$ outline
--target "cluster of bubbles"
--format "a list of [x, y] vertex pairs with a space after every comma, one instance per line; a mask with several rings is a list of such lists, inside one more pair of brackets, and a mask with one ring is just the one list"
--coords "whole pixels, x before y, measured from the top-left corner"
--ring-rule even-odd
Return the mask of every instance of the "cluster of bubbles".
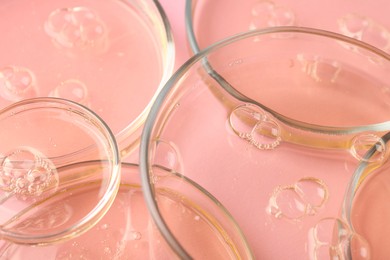
[[281, 139], [281, 131], [280, 127], [276, 121], [269, 115], [263, 110], [257, 106], [252, 104], [245, 104], [235, 108], [231, 113], [229, 118], [229, 122], [230, 126], [236, 135], [245, 140], [252, 145], [261, 150], [270, 150], [275, 148], [280, 145]]
[[54, 11], [50, 14], [44, 26], [46, 32], [52, 39], [55, 44], [62, 48], [85, 50], [90, 49], [101, 50], [105, 48], [107, 39], [106, 35], [107, 33], [107, 29], [105, 24], [94, 10], [86, 7], [75, 7], [71, 8], [61, 8]]
[[304, 177], [297, 181], [293, 184], [275, 187], [266, 209], [267, 213], [279, 219], [283, 218], [296, 221], [301, 219], [307, 215], [315, 215], [322, 206], [327, 202], [329, 194], [327, 185], [320, 179], [312, 177]]
[[20, 198], [25, 199], [37, 197], [47, 190], [53, 191], [58, 187], [59, 179], [55, 166], [51, 160], [47, 158], [41, 153], [35, 149], [30, 147], [20, 147], [4, 155], [0, 156], [0, 190], [5, 191], [3, 192], [14, 194]]

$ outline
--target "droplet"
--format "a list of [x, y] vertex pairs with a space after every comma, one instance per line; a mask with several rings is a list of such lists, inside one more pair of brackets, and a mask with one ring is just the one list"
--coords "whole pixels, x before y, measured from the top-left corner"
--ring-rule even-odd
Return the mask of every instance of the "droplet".
[[107, 224], [102, 224], [101, 227], [102, 230], [105, 230], [109, 228], [109, 225]]
[[6, 154], [0, 163], [0, 189], [1, 189], [7, 192], [12, 192], [24, 199], [31, 197], [35, 197], [39, 196], [44, 192], [50, 189], [52, 193], [57, 188], [59, 180], [57, 171], [53, 163], [40, 152], [30, 147], [21, 147]]
[[374, 134], [369, 133], [365, 133], [356, 136], [352, 141], [352, 144], [350, 150], [351, 153], [357, 160], [367, 162], [378, 162], [382, 161], [385, 157], [387, 152], [386, 145], [382, 139], [378, 136]]
[[107, 30], [105, 25], [96, 12], [86, 7], [75, 7], [73, 8], [61, 8], [54, 11], [50, 14], [44, 26], [46, 33], [52, 38], [54, 43], [59, 46], [68, 49], [77, 48], [82, 50], [91, 49], [102, 49], [105, 47]]
[[13, 102], [19, 101], [23, 99], [35, 97], [37, 95], [36, 86], [36, 82], [34, 74], [26, 68], [14, 66], [8, 66], [0, 69], [0, 96], [5, 99], [11, 101], [15, 101]]
[[268, 150], [273, 149], [279, 145], [281, 140], [281, 132], [280, 128], [278, 124], [275, 120], [271, 119], [262, 109], [255, 105], [249, 104], [245, 104], [234, 109], [231, 113], [229, 117], [229, 122], [230, 126], [236, 135], [245, 140], [259, 149], [264, 150]]
[[136, 231], [131, 231], [130, 234], [130, 239], [133, 240], [140, 240], [142, 236], [140, 232]]
[[70, 79], [60, 83], [55, 89], [50, 92], [49, 96], [54, 97], [62, 98], [66, 99], [71, 100], [80, 104], [87, 106], [89, 105], [89, 99], [87, 86], [82, 82], [80, 80], [74, 79]]

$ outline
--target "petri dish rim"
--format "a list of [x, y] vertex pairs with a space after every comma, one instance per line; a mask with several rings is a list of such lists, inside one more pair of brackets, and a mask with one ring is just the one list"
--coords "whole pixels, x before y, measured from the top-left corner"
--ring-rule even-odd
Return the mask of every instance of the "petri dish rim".
[[[15, 109], [25, 106], [32, 106], [33, 109], [42, 108], [53, 108], [58, 109], [71, 108], [81, 115], [87, 115], [94, 119], [100, 131], [104, 134], [107, 139], [108, 144], [111, 150], [108, 152], [112, 155], [111, 162], [112, 166], [110, 178], [106, 191], [103, 197], [95, 207], [85, 216], [78, 221], [73, 226], [59, 232], [55, 232], [43, 235], [28, 236], [14, 232], [0, 229], [0, 238], [15, 243], [35, 245], [40, 245], [59, 242], [68, 239], [73, 236], [83, 233], [93, 226], [107, 211], [110, 207], [114, 200], [120, 184], [120, 164], [121, 160], [117, 144], [114, 135], [106, 123], [94, 112], [81, 104], [68, 100], [60, 98], [43, 97], [41, 98], [36, 98], [23, 100], [15, 103], [5, 108], [0, 110], [0, 114], [8, 113]], [[60, 169], [68, 166], [67, 165], [57, 168]], [[76, 151], [76, 154], [80, 153], [82, 151]], [[30, 110], [25, 108], [22, 111]], [[89, 148], [85, 148], [83, 151], [87, 150]], [[71, 154], [72, 158], [75, 155]]]

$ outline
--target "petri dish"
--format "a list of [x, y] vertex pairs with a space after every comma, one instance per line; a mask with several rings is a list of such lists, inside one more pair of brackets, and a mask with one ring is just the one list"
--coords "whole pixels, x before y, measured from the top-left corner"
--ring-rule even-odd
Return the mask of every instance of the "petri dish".
[[[144, 191], [151, 212], [159, 210], [153, 202], [153, 190], [156, 185], [153, 165], [162, 165], [191, 179], [215, 196], [234, 218], [246, 238], [255, 258], [268, 259], [326, 259], [345, 256], [344, 240], [342, 236], [335, 245], [332, 239], [334, 226], [338, 224], [346, 229], [350, 226], [340, 214], [346, 187], [365, 154], [378, 138], [389, 131], [390, 79], [386, 76], [390, 69], [389, 55], [371, 45], [339, 34], [311, 28], [297, 27], [274, 27], [242, 33], [224, 40], [205, 49], [185, 63], [170, 79], [161, 92], [146, 121], [140, 147], [140, 163]], [[181, 245], [181, 240], [173, 233], [164, 235], [181, 256], [191, 258], [192, 251]], [[387, 151], [384, 147], [377, 159], [381, 161], [387, 157]], [[161, 218], [156, 214], [156, 224], [163, 226]]]
[[[381, 147], [384, 147], [388, 151], [390, 133], [386, 133], [377, 140], [364, 155], [364, 159], [359, 165], [351, 179], [345, 197], [343, 213], [345, 219], [349, 225], [349, 250], [353, 259], [380, 259], [390, 257], [390, 251], [383, 241], [390, 233], [390, 229], [387, 220], [390, 215], [387, 200], [389, 182], [388, 178], [389, 164], [387, 153], [382, 153]], [[383, 155], [387, 156], [383, 159], [379, 160]]]
[[[0, 110], [0, 212], [0, 248], [6, 247], [11, 244], [44, 245], [68, 240], [85, 232], [96, 224], [104, 215], [111, 205], [117, 193], [120, 182], [119, 152], [113, 134], [103, 121], [93, 112], [78, 104], [67, 100], [52, 98], [37, 98], [21, 101]], [[63, 168], [69, 164], [85, 161], [86, 160], [96, 160], [95, 168], [88, 171], [67, 171]]]
[[188, 0], [187, 3], [192, 11], [194, 27], [194, 31], [200, 47], [202, 49], [216, 42], [234, 34], [246, 31], [279, 26], [301, 26], [322, 29], [342, 34], [371, 44], [389, 53], [390, 51], [390, 22], [387, 18], [386, 8], [389, 4], [384, 0], [379, 0], [368, 2], [363, 0], [351, 1], [339, 1], [335, 0], [327, 1], [312, 1], [308, 0], [302, 1], [280, 0], [247, 0], [238, 2], [233, 0], [202, 1], [192, 0]]
[[0, 12], [3, 22], [0, 29], [7, 40], [0, 43], [0, 56], [3, 60], [0, 64], [0, 109], [22, 99], [41, 97], [57, 97], [71, 100], [84, 105], [97, 113], [108, 124], [115, 135], [123, 157], [131, 151], [139, 138], [141, 127], [149, 107], [160, 87], [173, 70], [174, 48], [168, 22], [158, 1], [150, 0], [113, 0], [107, 1], [99, 0], [93, 1], [83, 0], [35, 1], [25, 0], [7, 1], [0, 3]]
[[[37, 258], [56, 259], [176, 259], [177, 257], [161, 235], [148, 212], [142, 192], [138, 165], [126, 163], [121, 163], [122, 177], [119, 191], [111, 208], [98, 224], [82, 235], [66, 242], [53, 245], [37, 247], [13, 244], [4, 250], [0, 258], [11, 259], [24, 259], [32, 255]], [[210, 205], [209, 210], [214, 210], [213, 215], [222, 208], [208, 197], [199, 196], [195, 199], [188, 199], [187, 194], [191, 192], [200, 193], [197, 186], [184, 176], [170, 174], [166, 169], [158, 167], [162, 178], [165, 174], [164, 182], [156, 190], [156, 196], [162, 211], [169, 225], [179, 232], [185, 243], [195, 243], [205, 248], [196, 255], [203, 258], [208, 257], [218, 259], [229, 257], [228, 252], [235, 253], [228, 243], [228, 233], [220, 231], [218, 235], [209, 228], [208, 222], [216, 220], [205, 211], [198, 211], [194, 204]], [[66, 171], [88, 171], [100, 166], [96, 161], [89, 161], [65, 166]], [[210, 248], [209, 239], [214, 239], [215, 243]]]

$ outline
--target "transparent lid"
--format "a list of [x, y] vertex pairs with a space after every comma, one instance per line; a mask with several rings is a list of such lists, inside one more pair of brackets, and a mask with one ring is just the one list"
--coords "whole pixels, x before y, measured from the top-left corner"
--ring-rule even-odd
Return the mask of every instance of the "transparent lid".
[[140, 129], [150, 105], [161, 85], [170, 74], [173, 68], [174, 54], [170, 28], [163, 11], [157, 1], [149, 0], [114, 0], [102, 1], [32, 0], [18, 0], [14, 1], [1, 1], [0, 6], [0, 15], [5, 22], [1, 23], [0, 28], [6, 41], [0, 41], [0, 108], [4, 108], [14, 102], [29, 98], [42, 97], [55, 97], [67, 99], [77, 102], [93, 110], [108, 123], [116, 138], [123, 155], [128, 154], [140, 135]]
[[[301, 27], [275, 27], [262, 30], [243, 33], [227, 39], [200, 52], [183, 65], [167, 83], [153, 107], [146, 122], [141, 143], [140, 162], [145, 194], [152, 202], [154, 188], [158, 186], [156, 165], [162, 165], [195, 181], [218, 199], [236, 220], [256, 258], [267, 259], [328, 259], [336, 257], [344, 259], [350, 236], [348, 223], [340, 215], [345, 191], [350, 179], [367, 152], [390, 128], [390, 59], [389, 55], [370, 45], [342, 35], [320, 30]], [[166, 235], [168, 241], [187, 257], [193, 255], [195, 250], [184, 246], [173, 231], [172, 236]], [[342, 227], [337, 240], [333, 240], [336, 225]], [[164, 227], [164, 217], [156, 215], [156, 222]], [[384, 145], [379, 154], [387, 153]], [[151, 210], [159, 210], [149, 202]]]
[[[46, 244], [71, 238], [91, 228], [105, 213], [113, 202], [119, 186], [120, 179], [119, 156], [115, 139], [107, 126], [97, 115], [81, 105], [66, 100], [53, 98], [41, 98], [22, 101], [0, 110], [0, 212], [0, 239], [16, 243], [33, 244]], [[68, 171], [67, 166], [87, 160], [96, 160], [95, 167], [88, 170]]]

